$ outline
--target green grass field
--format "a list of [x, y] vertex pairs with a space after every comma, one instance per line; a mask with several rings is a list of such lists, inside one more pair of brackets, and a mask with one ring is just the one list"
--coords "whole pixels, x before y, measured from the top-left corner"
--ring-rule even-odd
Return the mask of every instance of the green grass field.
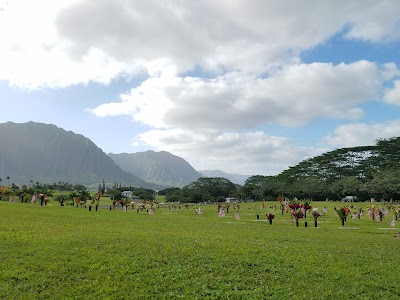
[[[349, 218], [343, 229], [333, 210], [333, 205], [342, 205], [337, 203], [328, 203], [327, 215], [319, 218], [318, 227], [314, 227], [311, 214], [307, 215], [308, 228], [304, 226], [304, 219], [300, 220], [300, 226], [296, 227], [288, 214], [282, 216], [280, 211], [276, 211], [272, 226], [267, 222], [265, 214], [271, 209], [262, 208], [260, 203], [245, 203], [240, 206], [240, 221], [234, 218], [235, 211], [231, 208], [226, 218], [218, 218], [216, 205], [202, 206], [203, 215], [195, 215], [193, 205], [188, 209], [169, 210], [166, 206], [156, 210], [154, 216], [143, 212], [101, 209], [96, 212], [81, 208], [61, 207], [55, 202], [50, 202], [50, 206], [0, 202], [0, 299], [397, 299], [400, 295], [400, 239], [396, 238], [399, 228], [400, 220], [393, 229], [389, 224], [392, 219], [391, 213], [381, 222], [375, 222], [364, 216], [359, 220]], [[311, 203], [321, 210], [326, 203]], [[368, 204], [354, 204], [365, 209]]]

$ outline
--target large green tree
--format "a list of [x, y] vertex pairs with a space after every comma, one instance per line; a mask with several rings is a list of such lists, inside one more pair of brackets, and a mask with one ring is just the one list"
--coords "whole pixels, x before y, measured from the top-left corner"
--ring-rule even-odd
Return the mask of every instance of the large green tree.
[[373, 179], [367, 183], [365, 185], [366, 192], [373, 198], [386, 200], [395, 199], [393, 200], [400, 199], [400, 170], [396, 168], [397, 169], [388, 169], [377, 172]]

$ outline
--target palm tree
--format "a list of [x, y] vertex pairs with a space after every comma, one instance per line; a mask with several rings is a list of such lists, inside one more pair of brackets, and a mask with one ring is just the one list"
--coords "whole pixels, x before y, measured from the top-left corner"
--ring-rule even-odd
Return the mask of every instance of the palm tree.
[[[71, 192], [70, 192], [68, 197], [71, 202], [72, 200], [72, 206], [75, 206], [76, 198], [78, 197], [78, 193], [77, 193], [73, 191]], [[78, 206], [78, 201], [76, 204], [77, 208]]]
[[89, 210], [91, 210], [92, 201], [92, 198], [90, 194], [87, 190], [82, 190], [78, 192], [78, 194], [80, 198], [81, 204], [83, 204], [83, 207], [89, 207]]

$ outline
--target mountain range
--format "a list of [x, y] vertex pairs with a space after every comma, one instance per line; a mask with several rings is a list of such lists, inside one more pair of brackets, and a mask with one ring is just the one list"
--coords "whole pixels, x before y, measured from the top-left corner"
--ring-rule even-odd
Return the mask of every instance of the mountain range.
[[202, 177], [224, 177], [235, 183], [242, 184], [246, 176], [228, 174], [221, 171], [197, 171], [185, 160], [168, 152], [163, 151], [157, 152], [149, 150], [144, 152], [115, 154], [111, 153], [106, 154], [89, 139], [82, 135], [67, 131], [54, 125], [33, 122], [23, 123], [8, 122], [0, 124], [0, 178], [10, 177], [10, 182], [18, 184], [27, 184], [31, 181], [50, 184], [60, 182], [67, 182], [73, 184], [82, 184], [95, 187], [104, 180], [108, 184], [120, 183], [127, 186], [138, 186], [158, 190], [168, 187], [182, 187]]
[[251, 175], [228, 174], [220, 170], [205, 170], [197, 171], [186, 161], [182, 158], [165, 151], [156, 152], [151, 150], [143, 152], [114, 154], [109, 152], [107, 155], [112, 158], [117, 165], [122, 169], [135, 175], [151, 183], [170, 186], [181, 187], [195, 181], [201, 177], [222, 177], [228, 179], [233, 183], [243, 185], [245, 182]]
[[114, 162], [124, 170], [133, 174], [149, 182], [156, 184], [169, 186], [182, 187], [190, 183], [195, 181], [203, 175], [198, 172], [185, 160], [168, 152], [163, 151], [157, 152], [150, 150], [149, 151], [134, 153], [124, 153], [118, 154], [108, 153], [108, 156], [112, 158]]
[[131, 173], [124, 171], [109, 157], [89, 139], [79, 134], [59, 128], [55, 125], [31, 122], [25, 123], [19, 123], [7, 122], [0, 125], [0, 178], [10, 177], [11, 182], [26, 184], [31, 181], [35, 182], [52, 184], [60, 181], [75, 184], [89, 185], [95, 183], [107, 182], [112, 183], [116, 182], [126, 185], [140, 186], [148, 188], [159, 188], [159, 186], [147, 182]]

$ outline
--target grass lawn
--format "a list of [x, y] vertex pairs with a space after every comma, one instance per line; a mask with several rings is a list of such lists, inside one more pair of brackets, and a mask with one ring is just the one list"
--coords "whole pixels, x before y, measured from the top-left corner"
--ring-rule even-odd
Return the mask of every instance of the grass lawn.
[[[359, 219], [348, 219], [343, 229], [333, 210], [333, 206], [342, 204], [329, 202], [327, 215], [319, 218], [318, 227], [314, 227], [311, 213], [296, 227], [288, 214], [282, 215], [277, 209], [272, 226], [267, 222], [265, 214], [272, 209], [261, 207], [262, 203], [245, 203], [240, 206], [240, 220], [235, 220], [233, 208], [224, 218], [218, 218], [216, 205], [202, 206], [203, 215], [195, 215], [193, 206], [170, 211], [167, 206], [155, 210], [154, 216], [143, 212], [102, 209], [96, 212], [81, 208], [61, 207], [53, 201], [50, 206], [0, 202], [0, 299], [396, 299], [400, 297], [400, 239], [395, 238], [399, 230], [400, 220], [393, 229], [390, 225], [392, 212], [381, 222], [371, 221], [365, 215]], [[321, 210], [326, 203], [311, 203]], [[367, 203], [354, 205], [366, 209]], [[308, 227], [304, 227], [304, 221], [308, 221]]]

